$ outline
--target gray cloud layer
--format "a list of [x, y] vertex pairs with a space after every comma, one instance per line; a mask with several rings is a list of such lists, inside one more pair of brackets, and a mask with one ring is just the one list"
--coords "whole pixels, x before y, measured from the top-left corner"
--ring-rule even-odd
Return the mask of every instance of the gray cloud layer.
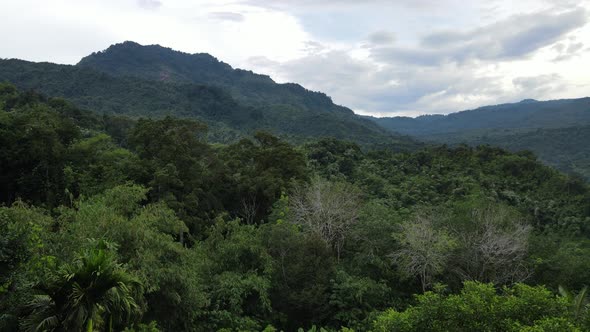
[[468, 31], [447, 31], [434, 33], [424, 37], [418, 47], [401, 47], [397, 46], [385, 47], [377, 47], [372, 50], [372, 55], [376, 60], [390, 63], [395, 62], [418, 65], [439, 65], [445, 62], [456, 62], [461, 63], [471, 60], [498, 60], [519, 58], [527, 55], [545, 46], [551, 45], [569, 32], [586, 24], [588, 15], [584, 9], [577, 8], [569, 11], [558, 13], [543, 12], [523, 15], [517, 15], [493, 24]]
[[571, 56], [583, 51], [583, 43], [568, 39], [565, 35], [586, 24], [588, 15], [584, 9], [576, 8], [565, 11], [552, 13], [546, 11], [522, 15], [515, 15], [495, 23], [464, 31], [440, 31], [424, 36], [416, 47], [396, 46], [393, 33], [381, 30], [369, 35], [364, 46], [370, 54], [368, 59], [353, 58], [347, 51], [329, 49], [316, 42], [311, 42], [318, 51], [310, 51], [306, 57], [278, 64], [262, 57], [255, 59], [258, 67], [266, 67], [293, 81], [300, 82], [312, 89], [324, 91], [335, 97], [335, 101], [357, 109], [392, 115], [399, 111], [405, 114], [417, 114], [427, 112], [446, 113], [485, 104], [514, 101], [526, 98], [546, 99], [550, 95], [564, 91], [567, 87], [563, 77], [556, 73], [541, 72], [537, 75], [517, 75], [507, 82], [505, 77], [492, 71], [481, 71], [483, 65], [525, 59], [539, 49], [565, 39], [563, 43], [555, 46], [563, 56]]

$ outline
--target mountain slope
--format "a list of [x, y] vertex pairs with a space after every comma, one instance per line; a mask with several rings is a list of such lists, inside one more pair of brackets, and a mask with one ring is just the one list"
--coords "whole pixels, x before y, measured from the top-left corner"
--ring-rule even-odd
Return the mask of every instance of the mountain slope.
[[[372, 122], [356, 115], [349, 109], [333, 104], [330, 98], [324, 94], [308, 91], [296, 84], [276, 84], [269, 77], [235, 69], [206, 54], [189, 55], [158, 46], [143, 46], [128, 42], [112, 46], [109, 50], [86, 57], [76, 66], [29, 62], [20, 60], [0, 60], [0, 81], [7, 81], [23, 89], [32, 89], [47, 95], [66, 98], [78, 106], [101, 113], [130, 115], [137, 117], [161, 117], [167, 115], [199, 119], [209, 124], [214, 138], [219, 141], [228, 141], [260, 129], [267, 130], [297, 141], [312, 137], [330, 136], [335, 138], [351, 140], [361, 144], [388, 144], [400, 149], [413, 148], [420, 145], [413, 140], [391, 133]], [[165, 78], [161, 77], [163, 68], [167, 68]]]
[[259, 107], [271, 104], [278, 105], [288, 105], [313, 111], [328, 111], [354, 114], [350, 109], [333, 104], [332, 100], [323, 93], [309, 91], [297, 84], [290, 83], [282, 84], [275, 83], [269, 76], [256, 74], [250, 71], [234, 69], [229, 65], [206, 53], [190, 54], [177, 51], [157, 45], [149, 45], [145, 46], [128, 41], [123, 43], [113, 45], [101, 52], [96, 52], [84, 58], [79, 62], [77, 66], [91, 68], [116, 76], [133, 76], [151, 80], [180, 83], [193, 83], [217, 86], [228, 89], [235, 98], [248, 105]]
[[454, 133], [429, 136], [429, 140], [451, 144], [467, 143], [471, 145], [482, 145], [486, 144], [500, 147], [514, 152], [518, 151], [527, 150], [534, 152], [542, 162], [570, 174], [576, 174], [590, 180], [590, 139], [590, 126], [577, 126], [573, 127], [529, 130], [522, 132], [515, 130], [470, 131], [460, 134]]
[[518, 103], [481, 107], [477, 109], [444, 115], [428, 115], [415, 118], [400, 117], [388, 118], [371, 118], [371, 120], [390, 130], [411, 135], [420, 139], [439, 143], [476, 145], [487, 144], [502, 147], [512, 151], [529, 150], [533, 152], [544, 162], [565, 172], [580, 175], [590, 180], [590, 111], [590, 98], [545, 101], [525, 100]]
[[462, 132], [467, 130], [496, 129], [521, 129], [544, 128], [559, 128], [575, 126], [583, 124], [590, 124], [590, 97], [585, 98], [544, 101], [524, 100], [518, 103], [513, 103], [482, 107], [474, 110], [470, 110], [444, 115], [427, 115], [414, 118], [402, 117], [380, 118], [372, 118], [373, 121], [390, 130], [411, 135], [424, 136], [443, 133]]

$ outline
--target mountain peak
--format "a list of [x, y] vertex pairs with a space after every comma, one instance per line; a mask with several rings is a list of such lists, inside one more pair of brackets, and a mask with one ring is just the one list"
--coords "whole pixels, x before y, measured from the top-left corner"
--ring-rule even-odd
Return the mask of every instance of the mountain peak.
[[335, 111], [341, 113], [354, 114], [350, 109], [334, 104], [330, 97], [322, 93], [308, 90], [296, 83], [277, 84], [269, 76], [258, 74], [248, 70], [236, 69], [207, 53], [201, 53], [189, 54], [158, 45], [150, 45], [144, 46], [132, 41], [127, 41], [111, 46], [103, 51], [93, 53], [80, 61], [77, 66], [90, 68], [115, 76], [132, 76], [148, 80], [155, 80], [170, 83], [195, 84], [220, 87], [226, 89], [237, 99], [249, 106], [258, 107], [264, 104], [270, 104], [283, 108], [287, 105], [305, 108], [314, 112]]
[[187, 54], [159, 45], [144, 45], [131, 41], [124, 42], [112, 45], [103, 51], [93, 53], [79, 61], [78, 66], [96, 69], [118, 76], [135, 76], [148, 79], [186, 83], [204, 81], [208, 81], [211, 75], [216, 76], [223, 76], [234, 70], [231, 66], [206, 53]]
[[534, 103], [538, 102], [538, 100], [527, 98], [528, 99], [524, 99], [519, 102], [520, 103]]
[[[171, 48], [163, 46], [159, 44], [155, 44], [143, 45], [136, 42], [127, 40], [120, 43], [116, 43], [111, 45], [106, 49], [102, 51], [95, 52], [85, 58], [93, 57], [91, 55], [104, 54], [109, 54], [115, 52], [125, 51], [132, 52], [146, 52], [150, 50], [153, 51], [157, 51], [165, 53], [169, 53], [178, 55], [191, 56], [195, 55], [198, 56], [207, 56], [213, 58], [213, 56], [207, 53], [198, 53], [192, 54], [175, 50]], [[81, 62], [84, 60], [82, 58]]]

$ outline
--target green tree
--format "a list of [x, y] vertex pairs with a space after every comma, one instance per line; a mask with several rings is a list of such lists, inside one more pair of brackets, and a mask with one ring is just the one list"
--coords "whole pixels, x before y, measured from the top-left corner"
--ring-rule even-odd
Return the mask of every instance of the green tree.
[[262, 231], [265, 245], [272, 258], [273, 269], [271, 295], [272, 305], [274, 313], [273, 318], [277, 321], [277, 325], [286, 330], [294, 330], [301, 326], [310, 326], [314, 324], [323, 324], [329, 319], [331, 310], [330, 305], [330, 292], [332, 285], [331, 281], [335, 278], [335, 260], [330, 247], [318, 236], [300, 231], [296, 225], [281, 221], [274, 224], [267, 224], [262, 227]]
[[553, 326], [549, 331], [558, 331], [558, 327], [562, 327], [564, 331], [579, 331], [575, 323], [568, 319], [567, 303], [563, 298], [554, 296], [551, 292], [541, 286], [534, 287], [522, 284], [517, 284], [511, 288], [504, 287], [500, 292], [491, 284], [483, 284], [475, 282], [465, 282], [463, 288], [460, 293], [447, 295], [443, 294], [441, 289], [437, 289], [433, 292], [429, 291], [416, 297], [417, 303], [402, 311], [391, 309], [381, 314], [376, 318], [372, 327], [372, 331], [379, 332], [394, 331], [415, 332], [442, 331], [455, 332], [466, 331], [546, 331], [542, 328]]
[[560, 285], [558, 289], [561, 296], [563, 296], [570, 304], [570, 310], [573, 316], [574, 320], [578, 320], [583, 313], [587, 311], [588, 299], [587, 294], [588, 296], [588, 287], [586, 286], [581, 289], [577, 294], [572, 293], [563, 286]]
[[138, 298], [141, 294], [141, 285], [136, 277], [129, 273], [121, 264], [117, 263], [111, 244], [100, 240], [94, 246], [79, 253], [74, 262], [64, 265], [55, 276], [48, 277], [46, 281], [35, 287], [45, 294], [36, 297], [28, 307], [30, 312], [24, 323], [25, 329], [33, 331], [53, 329], [57, 328], [80, 332], [83, 328], [89, 332], [93, 331], [96, 325], [103, 325], [105, 330], [113, 332], [114, 324], [128, 324], [133, 316], [141, 314], [141, 310]]

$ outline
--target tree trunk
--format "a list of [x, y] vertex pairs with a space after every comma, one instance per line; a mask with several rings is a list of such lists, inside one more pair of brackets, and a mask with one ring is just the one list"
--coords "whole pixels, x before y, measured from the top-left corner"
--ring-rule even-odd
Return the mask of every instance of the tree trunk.
[[91, 318], [89, 318], [87, 322], [87, 326], [86, 331], [88, 332], [92, 332], [93, 330], [93, 319]]

